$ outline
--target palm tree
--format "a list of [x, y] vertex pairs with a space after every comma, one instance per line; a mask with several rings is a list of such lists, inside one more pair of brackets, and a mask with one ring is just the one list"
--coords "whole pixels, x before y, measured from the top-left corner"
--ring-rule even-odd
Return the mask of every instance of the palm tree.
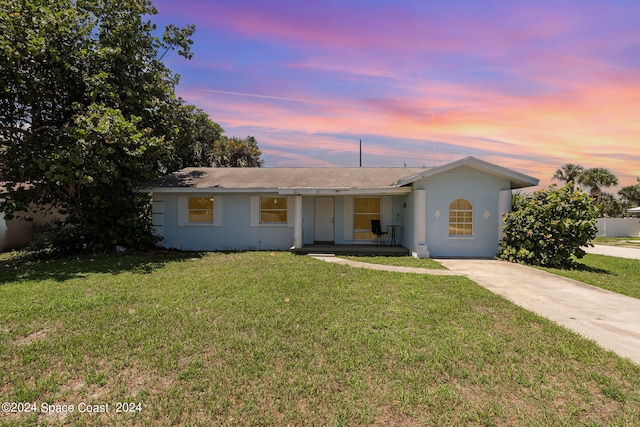
[[598, 201], [598, 205], [600, 209], [600, 217], [605, 217], [618, 218], [626, 216], [626, 208], [625, 204], [616, 198], [612, 193], [602, 192], [599, 197]]
[[602, 188], [607, 188], [618, 184], [618, 180], [616, 176], [611, 173], [608, 169], [596, 167], [584, 170], [578, 177], [578, 182], [590, 188], [590, 194], [596, 203], [602, 192]]
[[572, 182], [575, 184], [579, 177], [584, 172], [584, 168], [580, 165], [568, 163], [556, 170], [555, 174], [553, 175], [553, 179], [557, 179], [566, 183]]
[[618, 193], [620, 197], [636, 206], [640, 205], [640, 178], [638, 178], [638, 184], [631, 186], [626, 186], [621, 188]]

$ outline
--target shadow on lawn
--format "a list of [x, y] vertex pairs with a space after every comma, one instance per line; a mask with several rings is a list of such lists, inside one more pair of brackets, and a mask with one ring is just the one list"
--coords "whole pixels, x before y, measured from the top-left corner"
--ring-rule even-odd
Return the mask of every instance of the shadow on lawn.
[[16, 254], [5, 254], [0, 260], [0, 285], [15, 282], [34, 280], [44, 280], [51, 279], [59, 281], [85, 277], [89, 274], [102, 273], [119, 274], [125, 272], [131, 272], [139, 274], [147, 274], [165, 266], [167, 263], [187, 261], [201, 257], [205, 254], [200, 252], [158, 251], [159, 252], [100, 255], [88, 255], [57, 257], [38, 257], [24, 253]]
[[577, 262], [572, 266], [571, 270], [588, 272], [592, 273], [605, 274], [614, 275], [616, 274], [608, 270], [596, 267], [589, 266], [578, 262]]

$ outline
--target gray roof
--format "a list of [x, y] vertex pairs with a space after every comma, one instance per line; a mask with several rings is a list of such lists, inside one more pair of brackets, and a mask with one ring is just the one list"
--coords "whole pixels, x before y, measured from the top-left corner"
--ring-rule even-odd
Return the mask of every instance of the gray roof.
[[330, 192], [380, 191], [390, 193], [407, 192], [413, 182], [461, 167], [467, 167], [509, 180], [511, 189], [538, 185], [538, 179], [473, 157], [466, 157], [459, 160], [436, 167], [426, 168], [275, 168], [186, 168], [149, 183], [147, 187], [140, 191], [179, 191], [183, 190], [196, 191], [212, 190], [221, 191], [277, 191], [281, 193], [318, 194], [323, 191]]
[[186, 168], [179, 171], [163, 177], [150, 183], [148, 189], [186, 188], [197, 189], [209, 189], [213, 188], [228, 189], [268, 189], [297, 188], [301, 189], [312, 188], [382, 188], [397, 188], [395, 184], [398, 180], [424, 172], [426, 168]]

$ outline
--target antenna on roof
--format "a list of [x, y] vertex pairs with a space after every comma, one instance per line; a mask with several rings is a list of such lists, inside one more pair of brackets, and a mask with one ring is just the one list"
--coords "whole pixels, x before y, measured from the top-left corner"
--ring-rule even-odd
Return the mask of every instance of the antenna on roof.
[[360, 139], [360, 152], [359, 167], [362, 167], [362, 142]]

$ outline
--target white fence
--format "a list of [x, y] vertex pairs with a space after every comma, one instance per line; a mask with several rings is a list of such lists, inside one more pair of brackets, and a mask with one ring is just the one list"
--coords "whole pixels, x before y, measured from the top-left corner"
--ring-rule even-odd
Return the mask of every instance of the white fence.
[[598, 237], [640, 237], [640, 218], [628, 217], [630, 218], [597, 218]]

